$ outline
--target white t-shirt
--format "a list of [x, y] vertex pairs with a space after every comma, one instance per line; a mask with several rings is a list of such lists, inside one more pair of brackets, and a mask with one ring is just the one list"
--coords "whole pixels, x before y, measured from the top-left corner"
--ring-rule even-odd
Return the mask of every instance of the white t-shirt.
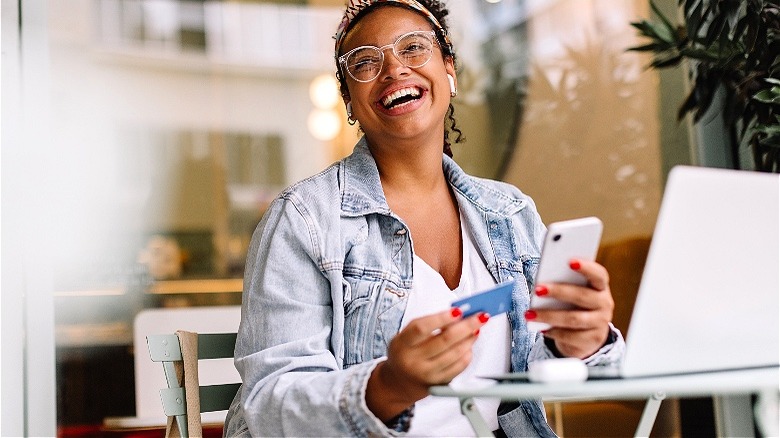
[[[414, 282], [402, 323], [403, 328], [413, 319], [451, 308], [451, 302], [491, 287], [496, 284], [480, 255], [469, 232], [462, 225], [463, 245], [463, 266], [459, 286], [451, 291], [440, 274], [415, 255], [413, 260]], [[473, 358], [469, 366], [451, 382], [452, 386], [480, 376], [501, 374], [509, 371], [510, 351], [510, 328], [507, 315], [503, 314], [491, 318], [480, 330], [479, 336], [473, 348]], [[461, 412], [458, 398], [429, 396], [416, 403], [415, 412], [409, 432], [411, 436], [474, 436], [474, 431], [466, 417]], [[499, 429], [496, 414], [500, 400], [491, 398], [476, 398], [475, 403], [491, 430]], [[461, 217], [461, 224], [465, 223]]]

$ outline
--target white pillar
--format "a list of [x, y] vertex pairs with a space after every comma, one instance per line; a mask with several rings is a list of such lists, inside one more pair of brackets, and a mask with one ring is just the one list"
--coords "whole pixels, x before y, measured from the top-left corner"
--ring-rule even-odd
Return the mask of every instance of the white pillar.
[[56, 219], [56, 213], [47, 208], [51, 183], [47, 177], [61, 151], [55, 151], [48, 133], [50, 97], [49, 90], [49, 58], [45, 0], [2, 0], [2, 87], [3, 93], [2, 106], [2, 277], [0, 300], [2, 327], [2, 379], [0, 383], [2, 394], [0, 434], [4, 436], [56, 436], [56, 393], [52, 279], [47, 248], [51, 236], [45, 225]]

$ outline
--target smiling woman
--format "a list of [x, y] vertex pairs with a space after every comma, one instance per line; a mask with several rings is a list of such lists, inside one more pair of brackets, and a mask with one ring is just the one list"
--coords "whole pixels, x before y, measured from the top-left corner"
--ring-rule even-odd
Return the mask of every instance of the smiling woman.
[[[456, 401], [427, 395], [431, 385], [467, 380], [475, 376], [527, 370], [529, 363], [558, 356], [579, 358], [589, 365], [613, 365], [622, 358], [623, 338], [611, 324], [613, 303], [606, 271], [600, 264], [579, 259], [570, 266], [589, 280], [587, 286], [544, 284], [540, 292], [576, 305], [566, 310], [527, 311], [545, 228], [530, 198], [512, 185], [468, 175], [452, 160], [451, 132], [456, 143], [461, 137], [453, 113], [452, 99], [458, 92], [456, 60], [446, 19], [450, 11], [437, 0], [357, 0], [350, 2], [336, 34], [335, 55], [337, 75], [348, 118], [359, 123], [364, 134], [350, 155], [314, 176], [293, 185], [273, 201], [254, 234], [246, 264], [242, 317], [234, 361], [244, 383], [225, 420], [227, 436], [342, 436], [391, 435], [400, 432], [456, 436], [474, 434]], [[481, 400], [476, 403], [494, 431], [514, 436], [553, 436], [539, 400], [500, 406], [497, 400]], [[481, 313], [466, 317], [450, 303], [507, 281], [513, 289], [510, 316]], [[529, 330], [526, 320], [544, 321], [552, 327], [543, 334]]]
[[[451, 91], [447, 77], [455, 77], [454, 58], [444, 55], [451, 52], [446, 43], [438, 44], [430, 22], [421, 14], [409, 14], [405, 8], [383, 6], [374, 14], [356, 16], [357, 20], [348, 32], [337, 37], [337, 51], [344, 54], [339, 57], [339, 76], [347, 78], [341, 80], [342, 95], [346, 103], [351, 103], [353, 114], [368, 137], [393, 142], [403, 141], [417, 149], [421, 143], [433, 143], [438, 156], [444, 134], [444, 115], [450, 106]], [[390, 149], [380, 144], [374, 145], [377, 149], [400, 152], [401, 145], [397, 143]], [[410, 115], [414, 115], [417, 124], [410, 124]], [[420, 142], [419, 134], [429, 137]], [[385, 26], [387, 22], [397, 23], [392, 27]], [[422, 115], [429, 116], [426, 121]]]
[[[633, 37], [630, 25], [647, 1], [599, 0], [568, 2], [553, 0], [462, 0], [443, 2], [361, 1], [344, 15], [344, 0], [191, 1], [187, 0], [28, 0], [2, 3], [3, 57], [3, 155], [12, 166], [3, 169], [3, 181], [13, 191], [3, 193], [3, 248], [15, 256], [3, 259], [3, 368], [18, 371], [3, 389], [3, 430], [9, 435], [55, 435], [55, 426], [99, 425], [104, 417], [134, 415], [132, 391], [132, 318], [145, 307], [236, 304], [241, 299], [243, 270], [252, 231], [281, 190], [357, 149], [328, 188], [285, 192], [261, 226], [257, 239], [290, 239], [286, 249], [261, 247], [248, 276], [266, 268], [277, 283], [265, 286], [252, 279], [245, 295], [251, 305], [259, 295], [273, 306], [312, 306], [323, 314], [302, 311], [300, 317], [262, 315], [265, 333], [283, 338], [259, 341], [270, 347], [257, 355], [272, 365], [279, 356], [291, 366], [268, 376], [269, 386], [255, 385], [258, 403], [289, 424], [310, 406], [282, 403], [281, 397], [306, 398], [305, 378], [319, 385], [314, 394], [352, 369], [363, 373], [385, 354], [391, 339], [416, 316], [430, 312], [415, 299], [436, 294], [425, 282], [427, 272], [440, 293], [438, 307], [480, 286], [466, 272], [486, 268], [492, 279], [514, 277], [525, 290], [534, 264], [491, 252], [491, 243], [503, 250], [520, 218], [538, 227], [530, 200], [507, 187], [464, 174], [507, 180], [533, 195], [546, 221], [602, 213], [610, 240], [644, 230], [657, 205], [658, 160], [651, 153], [654, 111], [653, 74], [641, 72], [644, 61], [622, 49], [637, 44], [616, 34], [621, 26]], [[342, 87], [359, 122], [380, 132], [360, 140], [349, 126], [333, 59], [361, 45], [381, 48], [383, 70], [393, 69], [408, 84], [394, 90], [381, 75], [361, 86], [341, 66]], [[356, 415], [337, 414], [314, 434], [345, 435], [344, 420], [376, 426], [375, 414], [361, 409], [363, 399], [344, 397], [343, 409]], [[435, 34], [427, 65], [405, 60], [397, 38], [411, 31]], [[379, 10], [412, 13], [411, 27], [394, 27], [381, 36], [355, 34]], [[179, 249], [168, 253], [175, 269], [158, 271], [146, 251], [158, 249], [156, 236], [175, 242]], [[394, 154], [390, 139], [423, 133], [430, 126], [437, 145], [421, 143]], [[322, 101], [307, 94], [313, 78], [328, 74], [335, 94]], [[448, 100], [455, 110], [434, 124], [425, 105]], [[111, 373], [110, 385], [87, 385], [94, 370]], [[344, 16], [342, 51], [334, 53], [332, 36]], [[510, 332], [520, 356], [533, 338]], [[499, 317], [480, 328], [480, 339], [504, 339], [490, 334]], [[417, 401], [414, 428], [431, 418]], [[444, 169], [446, 184], [431, 187], [429, 175]], [[367, 380], [350, 380], [342, 389], [365, 391]], [[313, 200], [312, 193], [336, 193], [327, 200], [332, 210]], [[533, 255], [534, 230], [517, 249]], [[338, 401], [313, 397], [329, 415]], [[445, 66], [452, 55], [456, 74], [430, 73]], [[312, 234], [308, 241], [282, 227], [285, 219], [295, 230]], [[294, 359], [276, 352], [305, 345]], [[321, 223], [320, 211], [346, 222]], [[334, 378], [302, 372], [335, 369]], [[457, 246], [457, 261], [438, 254]], [[276, 382], [284, 394], [276, 398], [267, 395]], [[587, 47], [582, 47], [582, 35], [598, 35]], [[273, 294], [285, 284], [298, 294]], [[404, 188], [419, 190], [419, 196], [406, 198]], [[442, 153], [449, 145], [458, 166]], [[341, 269], [341, 278], [323, 275]], [[288, 327], [301, 327], [309, 339]], [[328, 257], [315, 258], [324, 247]], [[398, 117], [385, 110], [404, 110]]]

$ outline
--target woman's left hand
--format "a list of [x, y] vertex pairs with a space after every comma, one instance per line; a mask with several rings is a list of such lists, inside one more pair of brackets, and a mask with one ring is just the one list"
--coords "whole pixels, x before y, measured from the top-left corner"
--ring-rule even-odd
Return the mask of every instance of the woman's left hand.
[[606, 268], [596, 262], [575, 259], [570, 261], [570, 268], [585, 276], [588, 281], [587, 286], [578, 286], [570, 284], [556, 283], [537, 284], [534, 291], [537, 295], [553, 298], [573, 304], [578, 308], [571, 310], [548, 310], [536, 309], [526, 312], [526, 319], [548, 323], [553, 327], [543, 332], [545, 337], [554, 340], [556, 347], [561, 354], [567, 357], [586, 358], [598, 351], [605, 343], [609, 335], [609, 323], [613, 317], [614, 304], [609, 285], [609, 276]]

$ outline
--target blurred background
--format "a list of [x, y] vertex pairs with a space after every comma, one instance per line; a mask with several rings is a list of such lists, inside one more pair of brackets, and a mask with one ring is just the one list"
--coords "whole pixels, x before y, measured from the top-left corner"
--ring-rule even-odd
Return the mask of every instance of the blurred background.
[[[270, 201], [286, 186], [349, 154], [360, 133], [348, 123], [334, 77], [333, 36], [343, 11], [343, 0], [234, 1], [156, 0], [2, 0], [2, 47], [2, 210], [3, 436], [21, 429], [32, 435], [82, 436], [109, 416], [134, 416], [134, 356], [147, 350], [133, 346], [133, 319], [144, 309], [240, 305], [244, 260], [251, 234]], [[605, 222], [602, 259], [617, 252], [626, 289], [613, 285], [617, 299], [625, 295], [626, 308], [617, 316], [626, 331], [633, 298], [669, 167], [690, 162], [687, 125], [675, 122], [676, 107], [685, 87], [682, 73], [647, 70], [649, 57], [625, 50], [640, 43], [630, 23], [650, 15], [646, 0], [449, 0], [450, 26], [458, 57], [459, 96], [455, 99], [456, 116], [467, 141], [454, 147], [455, 160], [470, 173], [511, 182], [533, 197], [546, 223], [594, 214]], [[666, 433], [681, 434], [676, 405]], [[560, 432], [573, 437], [577, 426], [561, 424]], [[674, 14], [676, 0], [657, 2]], [[567, 416], [558, 406], [550, 415]]]

